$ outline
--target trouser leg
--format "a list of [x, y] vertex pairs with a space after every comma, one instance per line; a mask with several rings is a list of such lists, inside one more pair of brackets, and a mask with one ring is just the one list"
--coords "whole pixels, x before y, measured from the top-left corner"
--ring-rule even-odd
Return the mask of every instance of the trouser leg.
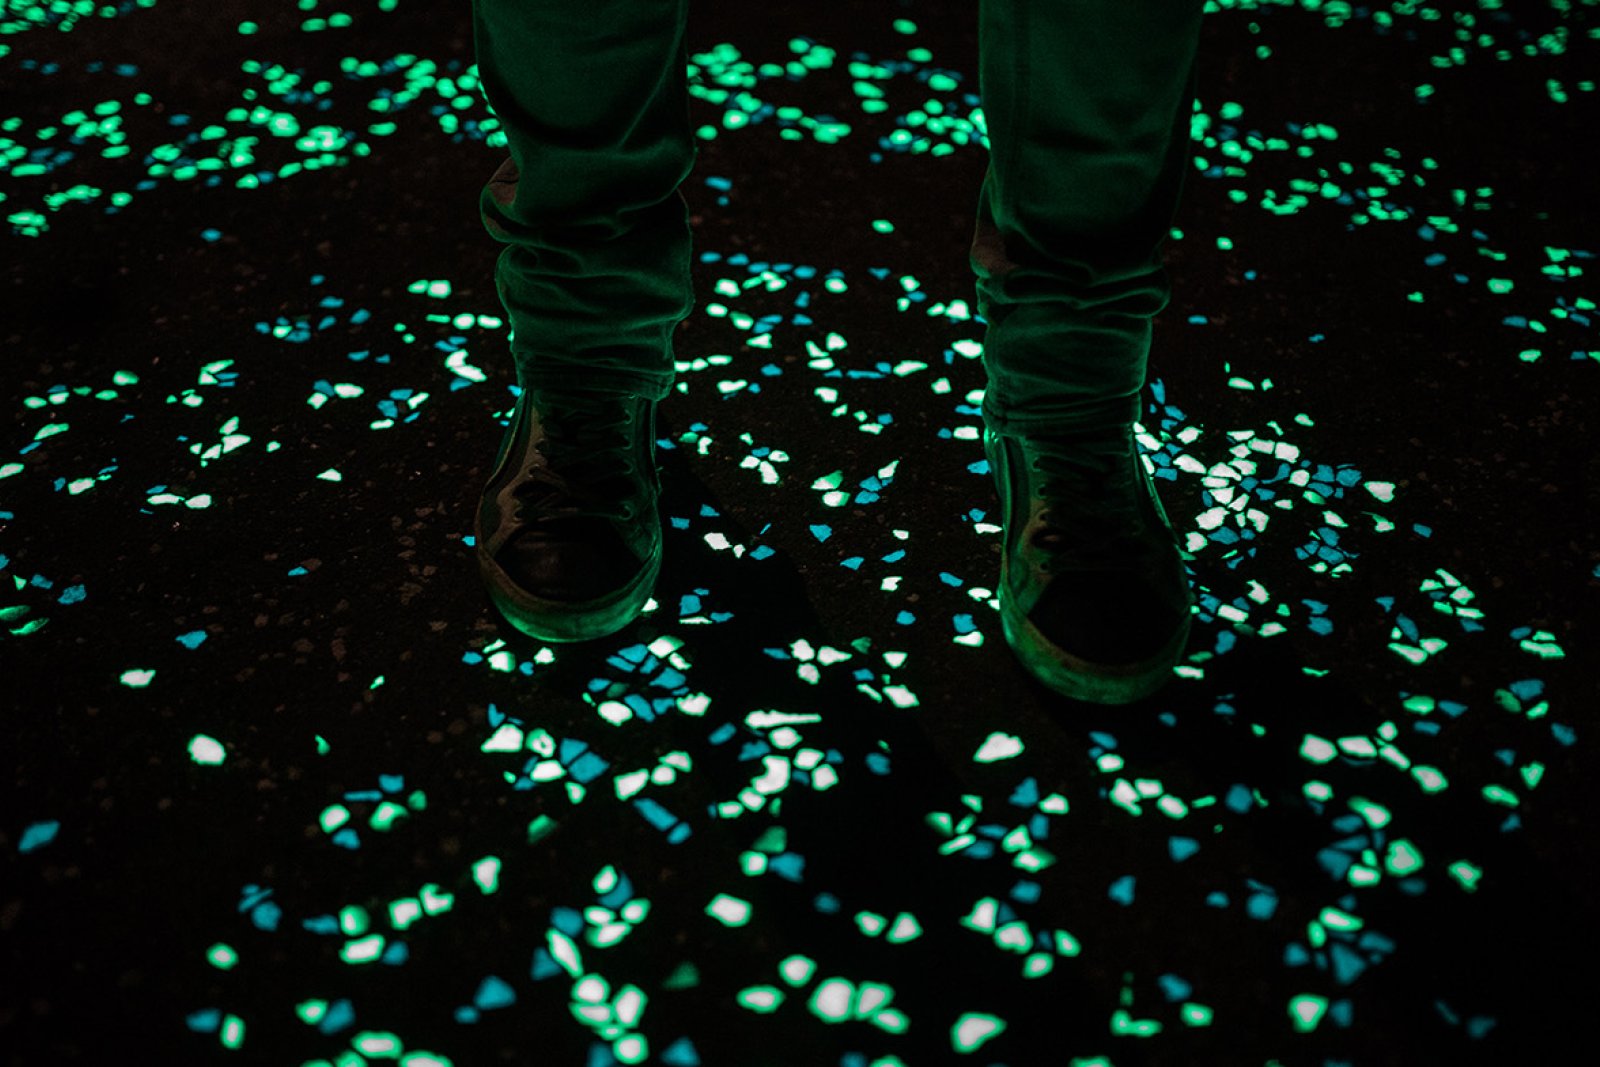
[[496, 286], [509, 319], [519, 380], [665, 398], [674, 381], [672, 332], [693, 308], [689, 212], [679, 188], [692, 169], [695, 154], [688, 114], [685, 31], [688, 0], [473, 0], [476, 56], [484, 91], [508, 138], [510, 155], [479, 196], [481, 217], [491, 236], [506, 244], [496, 264]]
[[984, 361], [988, 377], [983, 413], [989, 429], [1005, 433], [1109, 429], [1139, 419], [1153, 317], [1167, 304], [1171, 287], [1161, 259], [1187, 165], [1202, 0], [980, 0], [980, 89], [990, 142], [990, 163], [979, 194], [977, 225], [971, 251], [979, 313], [987, 320]]

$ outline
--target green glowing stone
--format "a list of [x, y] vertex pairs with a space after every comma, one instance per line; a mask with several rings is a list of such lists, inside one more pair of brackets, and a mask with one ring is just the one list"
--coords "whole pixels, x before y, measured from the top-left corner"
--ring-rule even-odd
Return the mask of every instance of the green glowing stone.
[[1332, 786], [1319, 780], [1311, 780], [1304, 783], [1303, 792], [1308, 798], [1321, 802], [1331, 799], [1334, 793]]
[[1157, 808], [1170, 817], [1176, 819], [1181, 819], [1186, 815], [1188, 810], [1187, 806], [1180, 798], [1169, 795], [1163, 795], [1156, 802]]
[[385, 800], [379, 804], [369, 819], [369, 825], [375, 830], [385, 832], [389, 830], [396, 820], [409, 814], [406, 808], [392, 801]]
[[894, 232], [895, 227], [889, 220], [881, 219], [877, 219], [872, 221], [872, 227], [876, 233], [887, 234]]
[[1335, 758], [1337, 754], [1337, 749], [1334, 744], [1327, 740], [1312, 734], [1306, 734], [1299, 753], [1301, 757], [1312, 763], [1320, 764], [1328, 762]]
[[1360, 918], [1338, 909], [1331, 907], [1325, 907], [1319, 915], [1319, 919], [1322, 924], [1331, 929], [1351, 932], [1360, 930], [1365, 923]]
[[220, 1043], [225, 1047], [231, 1049], [236, 1049], [242, 1046], [245, 1033], [245, 1024], [237, 1015], [229, 1014], [224, 1017], [219, 1036]]
[[1384, 862], [1389, 873], [1398, 876], [1404, 876], [1422, 868], [1424, 861], [1418, 850], [1406, 839], [1397, 839], [1389, 843]]
[[1033, 843], [1025, 825], [1019, 825], [1005, 835], [1001, 842], [1002, 848], [1010, 852], [1016, 852], [1029, 848]]
[[1137, 789], [1125, 779], [1118, 778], [1109, 793], [1109, 798], [1112, 803], [1124, 809], [1134, 816], [1138, 816], [1143, 813], [1139, 803], [1139, 795]]
[[207, 959], [212, 965], [220, 970], [230, 970], [236, 966], [239, 960], [237, 952], [230, 946], [224, 943], [216, 943], [207, 950]]
[[584, 976], [575, 983], [572, 989], [572, 996], [575, 1000], [585, 1003], [596, 1004], [607, 1000], [610, 994], [609, 985], [603, 976], [594, 974]]
[[775, 987], [768, 985], [758, 985], [741, 990], [736, 996], [737, 1002], [746, 1009], [760, 1014], [766, 1014], [775, 1011], [781, 1004], [784, 998], [784, 993]]
[[856, 915], [855, 920], [858, 927], [867, 937], [875, 936], [882, 932], [887, 923], [887, 919], [883, 916], [869, 911], [862, 911]]
[[1388, 809], [1374, 802], [1358, 797], [1350, 798], [1349, 807], [1358, 814], [1374, 829], [1381, 828], [1391, 822], [1392, 816]]
[[1418, 765], [1411, 768], [1411, 773], [1426, 793], [1436, 793], [1448, 788], [1448, 781], [1441, 771], [1434, 767], [1423, 765]]
[[426, 913], [431, 916], [450, 910], [453, 906], [454, 899], [453, 895], [442, 891], [438, 884], [428, 883], [421, 887], [419, 897]]
[[632, 1065], [644, 1062], [647, 1058], [649, 1053], [647, 1040], [643, 1035], [634, 1033], [620, 1037], [613, 1043], [612, 1051], [619, 1063]]
[[547, 931], [547, 946], [553, 958], [574, 978], [582, 977], [583, 971], [580, 952], [574, 942], [559, 930], [551, 929]]
[[816, 963], [808, 957], [796, 954], [785, 958], [779, 965], [779, 971], [784, 980], [793, 986], [798, 987], [803, 985], [810, 980], [816, 969]]
[[204, 734], [197, 734], [189, 742], [188, 751], [193, 761], [201, 765], [220, 765], [224, 760], [226, 754], [222, 744], [214, 738]]
[[1369, 738], [1359, 735], [1352, 735], [1338, 738], [1338, 748], [1347, 755], [1356, 758], [1374, 758], [1377, 754], [1377, 748]]
[[424, 1051], [405, 1054], [400, 1061], [400, 1067], [453, 1067], [452, 1061], [443, 1056]]
[[887, 1006], [893, 995], [893, 988], [885, 984], [864, 980], [856, 989], [852, 999], [851, 1010], [852, 1016], [857, 1019], [868, 1018]]
[[1126, 1009], [1118, 1009], [1113, 1014], [1110, 1021], [1110, 1033], [1117, 1035], [1139, 1037], [1149, 1037], [1162, 1031], [1162, 1024], [1156, 1020], [1134, 1020]]
[[649, 772], [643, 769], [618, 775], [613, 780], [615, 794], [618, 800], [627, 800], [644, 788], [649, 783]]
[[1520, 803], [1519, 798], [1512, 792], [1500, 786], [1491, 784], [1482, 788], [1482, 795], [1491, 803], [1509, 807], [1517, 807]]
[[1003, 949], [1024, 954], [1032, 943], [1031, 934], [1026, 923], [1019, 920], [1003, 924], [997, 928], [993, 936], [996, 945]]
[[1315, 1030], [1328, 1008], [1327, 998], [1311, 994], [1299, 994], [1289, 1000], [1288, 1009], [1296, 1032], [1306, 1033]]
[[325, 1016], [328, 1006], [327, 1000], [309, 999], [295, 1005], [295, 1012], [302, 1021], [309, 1025], [315, 1025]]
[[958, 921], [963, 926], [980, 933], [990, 933], [995, 929], [998, 905], [998, 901], [991, 897], [984, 897], [975, 902], [971, 912]]
[[707, 906], [706, 913], [718, 919], [729, 927], [740, 927], [749, 922], [752, 906], [746, 901], [720, 892]]
[[150, 684], [157, 672], [153, 669], [131, 669], [121, 672], [120, 683], [130, 688], [144, 688]]
[[963, 1013], [951, 1029], [951, 1040], [954, 1050], [959, 1053], [970, 1053], [975, 1051], [985, 1043], [1002, 1032], [1006, 1026], [1004, 1020], [999, 1017], [983, 1013]]
[[527, 832], [527, 842], [531, 845], [549, 834], [556, 827], [556, 822], [549, 815], [540, 815], [530, 822]]
[[368, 912], [360, 906], [352, 905], [341, 909], [339, 917], [340, 928], [347, 936], [356, 937], [366, 933], [370, 926], [370, 918]]
[[832, 1023], [842, 1022], [850, 1018], [850, 1006], [854, 990], [850, 982], [842, 978], [831, 978], [819, 983], [808, 1003], [809, 1009], [825, 1022]]
[[972, 758], [978, 763], [988, 763], [1013, 758], [1024, 750], [1024, 745], [1018, 737], [997, 731], [989, 734]]
[[403, 1045], [398, 1036], [390, 1032], [364, 1031], [354, 1036], [351, 1041], [352, 1047], [363, 1055], [378, 1058], [395, 1058], [403, 1051]]
[[1203, 1027], [1211, 1025], [1215, 1012], [1208, 1006], [1187, 1001], [1180, 1009], [1180, 1015], [1184, 1023], [1192, 1027]]
[[1475, 892], [1483, 873], [1483, 869], [1465, 860], [1451, 864], [1447, 869], [1467, 893]]
[[587, 936], [588, 942], [596, 947], [604, 948], [616, 943], [626, 936], [631, 929], [626, 923], [616, 922], [611, 922], [589, 929]]
[[619, 701], [609, 700], [601, 703], [596, 709], [603, 719], [615, 725], [621, 725], [633, 717], [632, 709], [626, 704]]
[[385, 945], [385, 938], [377, 933], [366, 937], [350, 941], [340, 949], [340, 959], [349, 964], [355, 964], [372, 962], [381, 956]]
[[[908, 1029], [910, 1024], [909, 1019], [903, 1012], [895, 1008], [885, 1008], [872, 1015], [870, 1020], [873, 1024], [890, 1033], [898, 1034], [903, 1033]], [[903, 1066], [902, 1062], [895, 1057], [887, 1057], [876, 1062], [887, 1067], [890, 1063]]]
[[1346, 879], [1351, 885], [1360, 888], [1377, 884], [1381, 879], [1381, 873], [1375, 869], [1361, 864], [1352, 864], [1347, 872]]
[[613, 1004], [617, 1020], [623, 1025], [632, 1028], [636, 1025], [647, 1003], [647, 996], [641, 989], [631, 984], [626, 984], [618, 992]]
[[493, 856], [488, 856], [476, 862], [473, 866], [473, 877], [483, 893], [487, 895], [497, 892], [501, 865], [500, 858]]
[[390, 924], [394, 929], [403, 931], [422, 917], [423, 912], [419, 901], [413, 898], [398, 898], [389, 904]]
[[886, 940], [891, 943], [902, 943], [912, 940], [921, 935], [922, 930], [915, 917], [907, 913], [900, 913], [893, 922], [886, 936]]
[[1040, 977], [1051, 972], [1054, 965], [1054, 958], [1047, 953], [1037, 952], [1029, 955], [1024, 962], [1022, 975], [1026, 978]]
[[334, 804], [323, 810], [319, 818], [319, 822], [324, 832], [331, 834], [347, 822], [351, 816], [349, 810], [342, 805]]

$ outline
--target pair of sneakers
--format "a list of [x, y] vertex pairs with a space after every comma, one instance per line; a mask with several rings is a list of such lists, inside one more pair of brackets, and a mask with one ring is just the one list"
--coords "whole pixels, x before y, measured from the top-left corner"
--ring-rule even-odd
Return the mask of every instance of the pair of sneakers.
[[[1128, 425], [1106, 434], [1004, 435], [985, 429], [984, 445], [1000, 500], [1003, 520], [999, 612], [1006, 641], [1026, 669], [1045, 686], [1077, 700], [1122, 705], [1150, 695], [1169, 678], [1188, 638], [1193, 601], [1178, 544]], [[531, 387], [521, 393], [477, 510], [476, 546], [482, 577], [495, 605], [513, 626], [532, 637], [551, 642], [583, 641], [615, 633], [636, 618], [652, 595], [662, 558], [658, 473], [654, 460], [656, 402], [640, 396]]]

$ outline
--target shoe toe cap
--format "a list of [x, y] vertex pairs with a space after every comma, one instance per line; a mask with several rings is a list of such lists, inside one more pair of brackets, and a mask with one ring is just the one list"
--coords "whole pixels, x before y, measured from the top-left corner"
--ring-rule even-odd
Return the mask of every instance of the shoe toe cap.
[[551, 601], [579, 602], [597, 599], [614, 593], [628, 584], [638, 573], [641, 565], [616, 534], [582, 539], [554, 539], [536, 528], [523, 531], [501, 551], [495, 560], [517, 586], [532, 596]]
[[[1180, 606], [1150, 584], [1113, 573], [1059, 574], [1042, 592], [1027, 618], [1054, 646], [1084, 661], [1106, 664], [1130, 664], [1143, 661], [1163, 651], [1188, 615], [1187, 604]], [[1086, 611], [1085, 605], [1099, 605], [1098, 610]]]

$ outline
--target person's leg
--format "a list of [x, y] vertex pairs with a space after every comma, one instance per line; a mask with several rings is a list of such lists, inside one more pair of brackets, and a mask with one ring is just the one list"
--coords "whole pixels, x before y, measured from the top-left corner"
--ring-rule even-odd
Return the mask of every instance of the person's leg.
[[980, 86], [990, 142], [990, 164], [980, 192], [971, 260], [985, 335], [984, 443], [1002, 506], [1003, 526], [999, 612], [1007, 643], [1036, 678], [1061, 693], [1096, 703], [1127, 703], [1153, 693], [1168, 679], [1188, 640], [1192, 598], [1178, 545], [1132, 437], [1132, 424], [1139, 418], [1153, 319], [1171, 293], [1161, 257], [1187, 164], [1201, 0], [980, 0]]
[[481, 216], [490, 234], [507, 245], [497, 262], [496, 283], [513, 331], [511, 345], [521, 379], [637, 393], [659, 401], [673, 385], [672, 332], [694, 307], [690, 276], [691, 240], [687, 206], [678, 190], [695, 162], [687, 98], [685, 28], [688, 0], [473, 0], [477, 58], [484, 91], [507, 136], [510, 156], [481, 192]]
[[479, 503], [475, 534], [480, 570], [492, 600], [511, 624], [539, 640], [578, 641], [609, 635], [631, 622], [649, 601], [663, 558], [655, 446], [655, 409], [674, 384], [673, 331], [692, 309], [688, 210], [679, 188], [695, 162], [686, 85], [685, 0], [474, 0], [475, 34], [481, 84], [508, 137], [510, 157], [484, 188], [479, 201], [483, 224], [505, 247], [497, 262], [496, 285], [512, 326], [511, 348], [521, 392]]
[[979, 313], [987, 320], [984, 361], [989, 378], [983, 408], [986, 424], [1001, 432], [1067, 428], [1104, 429], [1139, 417], [1153, 317], [1167, 302], [1171, 288], [1160, 256], [1175, 210], [1188, 151], [1201, 0], [980, 0], [980, 89], [990, 144], [990, 166], [981, 187], [972, 257]]

